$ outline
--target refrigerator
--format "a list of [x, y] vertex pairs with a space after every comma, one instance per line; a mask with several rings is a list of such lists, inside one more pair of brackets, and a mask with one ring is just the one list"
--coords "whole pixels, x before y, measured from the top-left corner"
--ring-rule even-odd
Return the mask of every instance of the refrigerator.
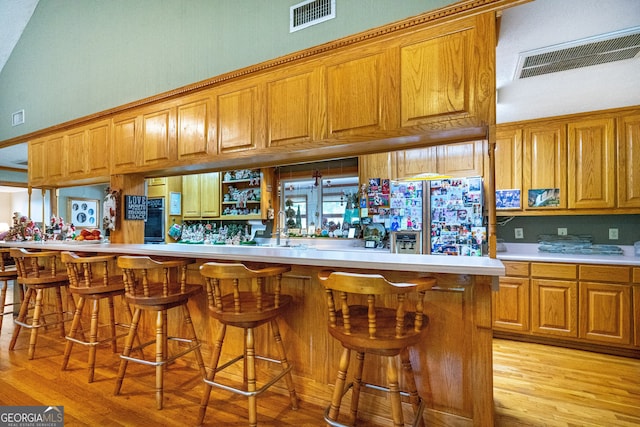
[[482, 256], [486, 241], [486, 226], [484, 222], [483, 205], [483, 184], [482, 178], [454, 178], [429, 181], [429, 213], [428, 217], [430, 234], [430, 254], [436, 254], [462, 256]]

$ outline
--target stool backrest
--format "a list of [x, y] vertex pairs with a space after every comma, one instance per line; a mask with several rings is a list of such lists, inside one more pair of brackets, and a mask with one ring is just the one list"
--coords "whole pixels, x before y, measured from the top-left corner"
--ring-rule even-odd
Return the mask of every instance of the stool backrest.
[[126, 295], [134, 297], [167, 297], [176, 295], [185, 294], [187, 290], [187, 266], [194, 261], [187, 259], [165, 260], [162, 261], [154, 260], [147, 256], [119, 256], [117, 260], [117, 265], [122, 269]]
[[115, 265], [116, 255], [80, 256], [73, 252], [65, 251], [60, 254], [62, 262], [66, 265], [68, 275], [71, 289], [87, 289], [85, 290], [94, 289], [97, 291], [107, 288], [118, 287], [122, 287], [122, 279], [121, 275], [113, 274], [113, 268]]
[[59, 271], [57, 264], [57, 259], [60, 253], [56, 251], [42, 251], [32, 252], [28, 251], [23, 248], [10, 248], [10, 253], [15, 262], [18, 274], [18, 280], [23, 282], [36, 283], [43, 282], [41, 283], [63, 280], [67, 277], [65, 271]]
[[[356, 334], [367, 334], [370, 339], [380, 338], [377, 331], [383, 330], [382, 326], [389, 327], [388, 322], [395, 321], [395, 338], [402, 338], [409, 334], [419, 334], [424, 323], [423, 302], [425, 292], [435, 285], [435, 280], [430, 278], [421, 278], [411, 282], [399, 283], [392, 283], [380, 274], [363, 274], [344, 272], [322, 271], [319, 275], [320, 283], [325, 287], [329, 317], [329, 327], [340, 329], [345, 335]], [[395, 308], [395, 315], [392, 320], [387, 317], [378, 318], [378, 307]], [[415, 303], [415, 310], [408, 312], [407, 307], [407, 299], [411, 293], [417, 293], [418, 297]], [[413, 326], [411, 329], [406, 328], [407, 314], [411, 314]], [[367, 316], [367, 322], [355, 322], [355, 315]], [[366, 325], [367, 330], [355, 330], [356, 323]], [[367, 310], [357, 310], [353, 307], [361, 307], [366, 304]]]
[[[277, 265], [253, 266], [237, 263], [208, 262], [200, 266], [200, 272], [206, 284], [208, 301], [210, 309], [221, 312], [226, 311], [232, 311], [239, 314], [244, 312], [243, 306], [248, 306], [259, 311], [268, 308], [279, 307], [281, 295], [281, 282], [282, 274], [290, 270], [290, 266]], [[233, 287], [227, 292], [233, 295], [233, 307], [223, 305], [223, 297], [226, 293], [222, 286], [222, 282], [230, 281]], [[266, 292], [264, 280], [273, 276], [275, 283], [270, 292]], [[247, 300], [247, 295], [252, 295], [251, 301]]]

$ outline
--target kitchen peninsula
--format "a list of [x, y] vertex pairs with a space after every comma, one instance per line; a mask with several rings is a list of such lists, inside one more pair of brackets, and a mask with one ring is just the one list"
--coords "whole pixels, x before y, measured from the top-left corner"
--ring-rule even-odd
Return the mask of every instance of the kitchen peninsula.
[[[317, 272], [324, 268], [348, 269], [364, 272], [378, 272], [395, 279], [426, 275], [437, 277], [438, 288], [428, 294], [425, 310], [428, 316], [428, 340], [412, 350], [412, 360], [421, 392], [427, 402], [427, 419], [448, 425], [481, 426], [493, 425], [492, 335], [491, 320], [491, 285], [505, 272], [501, 260], [485, 257], [451, 257], [427, 255], [398, 254], [370, 251], [348, 251], [308, 248], [225, 246], [203, 245], [83, 244], [71, 243], [7, 242], [0, 245], [6, 247], [46, 248], [53, 250], [89, 251], [98, 253], [125, 254], [192, 258], [202, 262], [209, 260], [249, 261], [290, 264], [293, 268], [283, 279], [283, 291], [294, 296], [294, 303], [285, 317], [281, 332], [290, 347], [287, 352], [294, 369], [297, 390], [302, 399], [325, 406], [330, 400], [334, 371], [339, 359], [340, 347], [327, 333], [324, 292], [317, 280]], [[212, 332], [206, 318], [206, 299], [200, 298], [190, 310], [205, 353], [210, 351]], [[390, 411], [384, 398], [365, 392], [362, 416], [386, 423]], [[189, 276], [189, 282], [201, 283], [195, 262]], [[376, 377], [365, 380], [383, 385], [386, 379]], [[385, 369], [371, 369], [374, 374]]]

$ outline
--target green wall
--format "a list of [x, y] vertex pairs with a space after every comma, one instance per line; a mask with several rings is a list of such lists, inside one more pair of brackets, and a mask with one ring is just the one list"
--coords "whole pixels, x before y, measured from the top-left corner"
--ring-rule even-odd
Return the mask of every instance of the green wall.
[[[435, 9], [455, 2], [450, 0], [336, 0], [336, 19], [289, 34], [289, 7], [301, 0], [41, 0], [0, 76], [0, 141], [8, 139], [206, 79], [211, 77]], [[25, 109], [26, 124], [11, 128], [11, 113]]]
[[[537, 237], [541, 234], [557, 234], [557, 228], [567, 228], [568, 234], [573, 235], [587, 234], [592, 236], [594, 244], [631, 245], [640, 239], [640, 215], [587, 215], [575, 216], [570, 216], [515, 217], [505, 223], [506, 217], [498, 217], [497, 237], [511, 243], [537, 243]], [[608, 238], [609, 228], [618, 228], [619, 234], [619, 240], [612, 240]], [[515, 239], [515, 228], [523, 228], [524, 239]]]

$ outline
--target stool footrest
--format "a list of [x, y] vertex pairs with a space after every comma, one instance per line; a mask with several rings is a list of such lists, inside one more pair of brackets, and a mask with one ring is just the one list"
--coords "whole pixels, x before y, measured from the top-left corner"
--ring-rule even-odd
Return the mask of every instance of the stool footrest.
[[[196, 349], [200, 348], [201, 344], [199, 342], [198, 344], [187, 348], [180, 352], [162, 361], [150, 361], [143, 359], [137, 358], [130, 356], [120, 355], [121, 358], [130, 361], [150, 366], [159, 366], [170, 363]], [[167, 341], [176, 341], [188, 343], [192, 343], [196, 341], [177, 337], [167, 337]], [[148, 342], [131, 349], [132, 352], [136, 350], [141, 350], [146, 347], [152, 344], [155, 344], [156, 340], [152, 340]]]
[[[256, 391], [248, 391], [216, 382], [214, 381], [210, 381], [205, 378], [202, 379], [206, 384], [247, 397], [252, 396], [257, 396], [266, 390], [278, 381], [285, 375], [290, 372], [293, 366], [289, 365], [288, 367], [280, 372]], [[244, 355], [240, 355], [226, 363], [216, 369], [216, 373], [221, 371], [243, 359], [244, 359]], [[281, 361], [265, 357], [256, 355], [255, 359], [263, 360], [272, 363], [281, 365]]]
[[[95, 342], [91, 343], [83, 340], [68, 336], [65, 337], [66, 340], [71, 341], [77, 344], [88, 346], [96, 346], [103, 343], [117, 339], [122, 338], [127, 336], [128, 334], [127, 332], [123, 332], [123, 333], [116, 335], [113, 337], [106, 337]], [[120, 327], [123, 328], [128, 326], [117, 324], [116, 323], [116, 327]], [[107, 324], [103, 326], [108, 326]]]
[[[329, 419], [329, 412], [331, 408], [331, 404], [325, 408], [324, 415], [324, 419], [326, 423], [332, 427], [352, 427], [349, 425], [343, 424], [337, 421]], [[369, 388], [380, 391], [387, 392], [389, 391], [389, 388], [387, 387], [361, 382], [361, 387]], [[418, 415], [421, 416], [424, 409], [424, 400], [420, 398], [420, 402], [416, 417], [416, 419], [412, 425], [412, 427], [417, 426], [419, 421]], [[353, 388], [354, 383], [350, 381], [344, 389], [342, 395], [344, 396], [349, 390]], [[410, 397], [409, 393], [405, 391], [399, 391], [400, 395], [404, 397]]]
[[[72, 317], [71, 319], [72, 313], [70, 312], [63, 312], [61, 315], [69, 317], [60, 321], [56, 321], [52, 323], [41, 322], [37, 325], [34, 326], [29, 320], [32, 320], [32, 317], [26, 318], [24, 322], [17, 319], [14, 319], [14, 323], [28, 329], [31, 329], [43, 327], [48, 327], [60, 324], [61, 323], [72, 322]], [[47, 316], [60, 315], [60, 313], [51, 312], [53, 313], [47, 313], [41, 314], [40, 318], [43, 319], [47, 317]]]

